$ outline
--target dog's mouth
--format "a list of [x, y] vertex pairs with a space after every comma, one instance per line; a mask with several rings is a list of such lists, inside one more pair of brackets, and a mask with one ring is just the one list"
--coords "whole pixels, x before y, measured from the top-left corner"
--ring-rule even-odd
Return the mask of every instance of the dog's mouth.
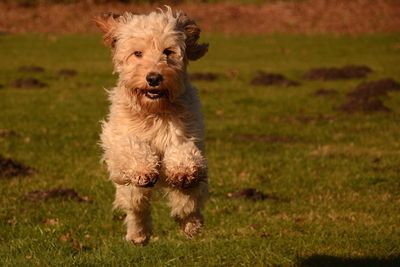
[[152, 100], [155, 100], [160, 99], [168, 96], [168, 92], [167, 90], [159, 89], [148, 89], [150, 90], [146, 90], [143, 92], [146, 97]]

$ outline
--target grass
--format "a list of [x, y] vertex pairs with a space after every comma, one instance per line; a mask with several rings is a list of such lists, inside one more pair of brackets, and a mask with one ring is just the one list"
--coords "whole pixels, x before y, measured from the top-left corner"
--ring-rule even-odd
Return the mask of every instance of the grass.
[[[59, 265], [112, 266], [398, 266], [400, 259], [400, 197], [400, 142], [398, 136], [400, 128], [400, 94], [392, 93], [383, 101], [392, 113], [348, 115], [335, 110], [360, 80], [321, 82], [303, 81], [302, 76], [310, 67], [366, 64], [374, 70], [367, 80], [391, 77], [399, 82], [400, 39], [398, 35], [374, 35], [353, 37], [282, 35], [233, 37], [217, 35], [203, 37], [212, 44], [209, 53], [205, 58], [191, 64], [190, 70], [216, 72], [221, 76], [216, 82], [196, 82], [203, 102], [207, 131], [207, 151], [210, 173], [210, 197], [205, 211], [206, 229], [196, 240], [185, 240], [169, 216], [161, 194], [157, 196], [153, 207], [154, 237], [147, 247], [133, 247], [122, 240], [125, 229], [121, 221], [113, 219], [120, 214], [111, 211], [114, 190], [100, 161], [101, 151], [97, 145], [100, 128], [99, 121], [106, 116], [108, 105], [104, 88], [112, 87], [116, 78], [112, 73], [109, 51], [102, 46], [100, 36], [58, 36], [10, 35], [0, 37], [0, 84], [5, 85], [0, 91], [0, 129], [14, 130], [15, 136], [0, 137], [0, 153], [34, 168], [37, 172], [30, 177], [0, 178], [0, 257], [3, 266]], [[59, 187], [73, 188], [82, 196], [88, 196], [89, 202], [63, 201], [56, 199], [34, 203], [22, 199], [29, 191]], [[302, 83], [299, 87], [288, 88], [251, 86], [250, 81], [257, 70], [277, 72]], [[254, 187], [277, 198], [256, 202], [249, 200], [228, 198], [227, 194], [246, 187]], [[33, 76], [49, 84], [48, 89], [14, 89], [9, 85], [15, 78]], [[280, 137], [289, 141], [271, 142], [239, 139], [243, 135]], [[18, 67], [31, 64], [42, 66], [47, 71], [34, 74], [17, 72]], [[321, 87], [337, 89], [340, 94], [330, 97], [312, 96], [313, 92]], [[71, 68], [78, 71], [77, 77], [59, 78], [56, 73], [63, 68]], [[58, 219], [56, 224], [44, 223], [49, 219]], [[228, 77], [225, 73], [238, 73], [236, 77]]]

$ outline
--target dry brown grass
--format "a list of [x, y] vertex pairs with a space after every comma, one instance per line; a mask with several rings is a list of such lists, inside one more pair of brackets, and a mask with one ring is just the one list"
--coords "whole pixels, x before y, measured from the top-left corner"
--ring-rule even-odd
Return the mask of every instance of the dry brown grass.
[[[322, 33], [322, 32], [351, 34], [381, 32], [398, 32], [400, 28], [400, 0], [354, 0], [350, 1], [344, 0], [333, 1], [329, 0], [309, 0], [300, 2], [279, 2], [256, 5], [241, 5], [224, 3], [212, 4], [183, 4], [175, 7], [184, 11], [196, 18], [205, 31], [209, 32], [242, 33], [254, 33], [252, 34], [281, 32], [290, 33]], [[0, 31], [13, 33], [30, 32], [53, 33], [83, 33], [96, 31], [91, 20], [92, 15], [106, 11], [121, 12], [125, 11], [146, 12], [154, 9], [154, 6], [146, 5], [129, 5], [114, 3], [110, 4], [92, 5], [84, 3], [65, 5], [40, 5], [36, 7], [28, 8], [19, 7], [15, 5], [1, 3]]]

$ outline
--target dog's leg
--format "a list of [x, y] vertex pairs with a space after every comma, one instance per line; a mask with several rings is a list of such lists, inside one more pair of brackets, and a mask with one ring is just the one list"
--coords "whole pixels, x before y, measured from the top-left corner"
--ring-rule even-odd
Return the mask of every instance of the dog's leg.
[[183, 231], [188, 237], [192, 237], [200, 231], [203, 225], [203, 218], [201, 210], [207, 197], [208, 190], [207, 177], [207, 166], [206, 161], [202, 154], [201, 150], [192, 142], [188, 142], [179, 145], [173, 144], [165, 150], [163, 162], [163, 169], [165, 176], [165, 180], [168, 186], [169, 203], [171, 207], [171, 214], [180, 224]]
[[125, 221], [127, 228], [126, 240], [131, 242], [136, 245], [143, 245], [147, 244], [150, 238], [152, 232], [151, 217], [150, 203], [151, 193], [151, 189], [143, 188], [132, 186], [126, 186], [116, 185], [116, 197], [114, 203], [114, 208], [119, 208], [125, 211], [127, 215]]
[[171, 206], [171, 216], [174, 217], [187, 237], [191, 238], [200, 232], [204, 223], [204, 220], [201, 211], [207, 198], [208, 190], [207, 181], [202, 181], [196, 185], [198, 186], [188, 189], [179, 189], [170, 187], [166, 189], [168, 193], [169, 203], [170, 208]]
[[105, 151], [104, 156], [110, 175], [111, 180], [120, 185], [132, 184], [139, 187], [150, 187], [155, 184], [159, 176], [159, 158], [147, 142], [145, 142], [136, 137], [114, 131], [107, 123], [104, 122], [102, 136], [101, 134], [102, 145]]
[[201, 181], [207, 181], [207, 164], [205, 159], [202, 154], [201, 150], [192, 142], [187, 142], [182, 144], [173, 144], [166, 149], [163, 160], [163, 169], [166, 182], [169, 186], [177, 188], [188, 188], [196, 186]]

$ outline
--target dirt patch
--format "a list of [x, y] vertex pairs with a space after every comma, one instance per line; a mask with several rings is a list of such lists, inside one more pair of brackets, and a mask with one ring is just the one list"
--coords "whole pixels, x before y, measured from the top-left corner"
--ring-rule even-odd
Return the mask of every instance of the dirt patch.
[[254, 188], [244, 188], [235, 192], [228, 193], [227, 196], [230, 198], [246, 199], [249, 200], [256, 201], [273, 200], [286, 202], [289, 200], [273, 195], [264, 193]]
[[257, 190], [254, 188], [245, 188], [238, 191], [230, 193], [228, 193], [228, 197], [235, 198], [243, 198], [255, 201], [260, 201], [264, 200], [268, 198], [268, 195], [262, 192]]
[[236, 139], [242, 141], [258, 142], [273, 143], [282, 143], [284, 144], [289, 143], [293, 143], [297, 141], [296, 138], [287, 136], [266, 135], [247, 134], [241, 134], [236, 136]]
[[4, 138], [14, 136], [18, 135], [17, 134], [15, 131], [7, 129], [0, 129], [0, 138]]
[[322, 88], [321, 88], [317, 90], [313, 93], [313, 95], [318, 96], [333, 96], [338, 95], [338, 91], [334, 89]]
[[376, 80], [378, 81], [365, 82], [358, 85], [355, 89], [355, 90], [349, 93], [348, 96], [352, 98], [370, 98], [382, 96], [386, 96], [388, 92], [393, 91], [400, 91], [400, 84], [392, 79], [388, 78], [389, 79]]
[[400, 84], [392, 79], [382, 79], [382, 80], [367, 82], [359, 84], [353, 91], [347, 94], [347, 101], [339, 107], [339, 110], [349, 113], [363, 112], [367, 113], [378, 112], [388, 112], [391, 110], [385, 106], [380, 98], [380, 97], [387, 96], [387, 93], [391, 91], [400, 91]]
[[28, 176], [34, 173], [34, 170], [31, 168], [11, 159], [12, 158], [6, 158], [0, 155], [0, 178], [4, 178], [21, 177]]
[[214, 81], [218, 79], [219, 75], [215, 73], [209, 72], [195, 72], [190, 74], [190, 79], [193, 81]]
[[319, 114], [317, 115], [302, 115], [293, 117], [294, 120], [304, 124], [314, 124], [320, 122], [333, 122], [337, 120], [338, 119], [334, 116], [330, 115], [325, 115]]
[[364, 112], [364, 113], [383, 112], [390, 112], [390, 109], [385, 106], [384, 105], [382, 101], [382, 100], [374, 98], [372, 99], [358, 99], [350, 98], [349, 100], [339, 107], [339, 110], [349, 113]]
[[365, 78], [368, 74], [372, 72], [372, 69], [367, 66], [361, 65], [349, 65], [338, 68], [336, 67], [322, 68], [314, 68], [310, 70], [304, 75], [304, 79], [311, 80], [341, 80], [361, 78]]
[[[265, 1], [265, 3], [241, 5], [224, 1], [214, 4], [196, 2], [174, 5], [174, 9], [182, 10], [196, 20], [204, 32], [219, 32], [244, 34], [277, 33], [321, 33], [325, 32], [350, 34], [380, 32], [397, 32], [400, 27], [399, 13], [400, 9], [400, 3], [396, 0], [375, 0], [373, 4], [368, 0], [351, 1], [345, 0], [309, 0], [305, 1]], [[1, 1], [0, 10], [5, 10], [0, 18], [0, 31], [16, 33], [24, 32], [67, 33], [75, 33], [98, 32], [91, 19], [95, 15], [107, 11], [118, 13], [133, 10], [138, 13], [150, 12], [161, 4], [123, 4], [112, 1], [91, 1], [72, 3], [77, 1], [69, 1], [68, 5], [56, 4], [44, 4], [48, 1], [41, 1], [37, 6], [29, 8], [20, 7], [11, 1], [7, 4]], [[96, 2], [105, 2], [102, 4], [89, 4]]]
[[67, 78], [74, 77], [79, 73], [75, 70], [73, 69], [60, 69], [57, 74], [58, 74], [59, 77]]
[[11, 85], [12, 87], [22, 89], [38, 89], [43, 88], [48, 86], [47, 84], [35, 78], [19, 78], [15, 80], [11, 83]]
[[38, 73], [42, 73], [46, 70], [44, 68], [39, 66], [33, 65], [28, 65], [26, 66], [22, 66], [18, 68], [18, 71], [21, 72]]
[[38, 190], [32, 191], [25, 195], [23, 198], [28, 201], [33, 202], [45, 201], [50, 199], [57, 198], [64, 200], [72, 200], [80, 202], [86, 202], [88, 201], [88, 197], [84, 196], [83, 197], [79, 196], [77, 192], [74, 189], [70, 188], [55, 188], [57, 189], [43, 190]]
[[274, 85], [286, 87], [292, 86], [296, 86], [300, 85], [298, 82], [290, 80], [287, 79], [284, 75], [275, 73], [269, 73], [262, 71], [258, 71], [257, 75], [252, 79], [251, 83], [252, 85], [261, 86], [269, 86]]

